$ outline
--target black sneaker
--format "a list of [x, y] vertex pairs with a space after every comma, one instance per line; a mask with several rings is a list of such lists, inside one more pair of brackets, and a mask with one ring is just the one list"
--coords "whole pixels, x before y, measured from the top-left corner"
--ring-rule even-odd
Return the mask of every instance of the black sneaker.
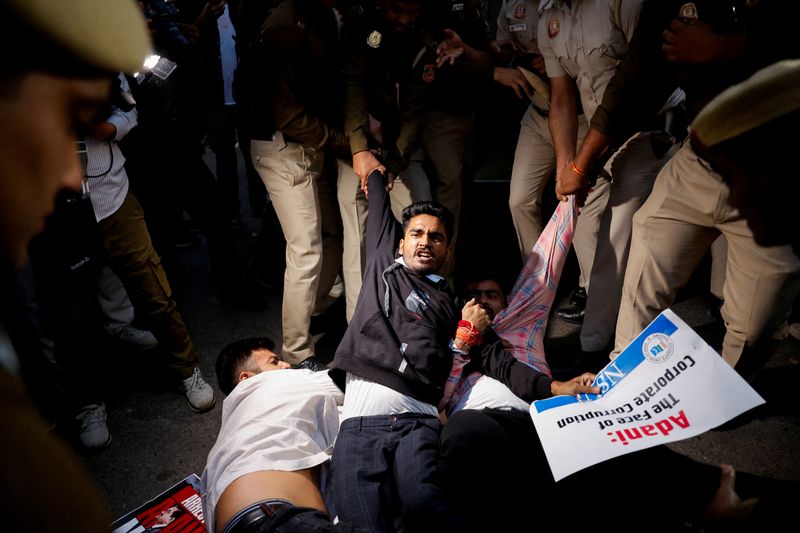
[[557, 310], [556, 315], [561, 319], [566, 322], [574, 324], [582, 324], [585, 314], [585, 309], [570, 305], [571, 306], [566, 306]]
[[587, 295], [586, 291], [583, 287], [579, 287], [572, 291], [569, 300], [569, 304], [579, 307], [585, 307], [587, 299]]
[[315, 372], [327, 370], [328, 369], [327, 365], [323, 363], [313, 356], [311, 356], [300, 363], [292, 366], [296, 369], [307, 369]]
[[575, 324], [581, 324], [584, 318], [587, 294], [584, 288], [580, 287], [571, 292], [568, 305], [560, 308], [556, 311], [556, 315], [561, 319], [567, 322]]

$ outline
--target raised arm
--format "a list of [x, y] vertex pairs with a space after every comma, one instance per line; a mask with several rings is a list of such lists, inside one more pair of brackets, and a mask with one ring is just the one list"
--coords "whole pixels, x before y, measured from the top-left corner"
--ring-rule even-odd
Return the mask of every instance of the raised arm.
[[394, 260], [399, 239], [399, 226], [391, 211], [391, 201], [386, 186], [387, 181], [384, 173], [379, 170], [374, 170], [367, 177], [367, 183], [369, 192], [368, 201], [368, 213], [366, 235], [366, 250], [368, 261], [376, 261], [383, 267], [390, 265]]

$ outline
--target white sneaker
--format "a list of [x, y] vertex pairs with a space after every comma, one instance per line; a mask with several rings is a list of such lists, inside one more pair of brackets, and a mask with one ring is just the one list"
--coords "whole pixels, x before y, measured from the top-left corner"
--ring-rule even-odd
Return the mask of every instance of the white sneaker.
[[158, 346], [158, 341], [150, 331], [139, 329], [129, 324], [110, 334], [118, 339], [121, 343], [140, 349], [150, 349]]
[[84, 447], [89, 448], [101, 448], [107, 446], [111, 441], [111, 437], [106, 422], [107, 417], [105, 405], [102, 403], [98, 405], [93, 404], [82, 407], [80, 413], [74, 418], [80, 423], [79, 438]]
[[345, 288], [343, 280], [341, 276], [337, 275], [334, 284], [331, 289], [328, 295], [331, 299], [335, 300], [343, 296], [345, 291]]
[[215, 398], [213, 389], [203, 378], [199, 368], [195, 367], [193, 375], [183, 380], [182, 385], [191, 409], [196, 412], [204, 412], [210, 410], [215, 404]]

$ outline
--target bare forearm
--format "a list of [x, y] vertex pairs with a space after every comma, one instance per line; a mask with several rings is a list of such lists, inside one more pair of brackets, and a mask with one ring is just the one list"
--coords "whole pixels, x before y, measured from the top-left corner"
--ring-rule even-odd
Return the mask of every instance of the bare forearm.
[[577, 142], [577, 109], [575, 99], [572, 95], [553, 94], [551, 102], [549, 117], [549, 125], [556, 153], [557, 169], [561, 169], [572, 161], [575, 155]]
[[581, 169], [590, 169], [598, 158], [607, 150], [611, 142], [611, 138], [598, 130], [591, 127], [582, 142], [577, 154], [574, 158], [575, 165]]

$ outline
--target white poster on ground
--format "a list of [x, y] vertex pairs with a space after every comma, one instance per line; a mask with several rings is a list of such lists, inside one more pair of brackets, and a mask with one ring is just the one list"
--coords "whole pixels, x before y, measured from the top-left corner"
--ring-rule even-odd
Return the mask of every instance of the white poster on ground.
[[695, 436], [716, 427], [765, 401], [709, 346], [686, 324], [670, 310], [665, 310], [613, 361], [598, 373], [595, 384], [601, 388], [601, 395], [558, 396], [534, 402], [529, 410], [556, 481], [587, 467], [614, 457], [654, 446]]

